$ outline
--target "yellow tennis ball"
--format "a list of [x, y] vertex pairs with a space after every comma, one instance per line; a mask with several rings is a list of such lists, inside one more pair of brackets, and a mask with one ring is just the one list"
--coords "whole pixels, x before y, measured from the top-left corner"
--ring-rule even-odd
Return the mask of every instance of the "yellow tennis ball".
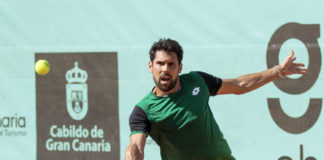
[[35, 71], [40, 75], [45, 75], [49, 72], [50, 68], [48, 61], [42, 59], [38, 60], [35, 64]]

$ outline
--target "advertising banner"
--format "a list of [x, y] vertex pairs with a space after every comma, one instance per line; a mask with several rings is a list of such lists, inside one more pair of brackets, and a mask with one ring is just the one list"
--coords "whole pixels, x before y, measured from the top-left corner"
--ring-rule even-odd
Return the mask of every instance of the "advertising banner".
[[37, 159], [41, 160], [48, 159], [119, 159], [119, 152], [120, 148], [119, 137], [118, 95], [117, 53], [47, 53], [49, 54], [35, 53], [35, 60], [45, 59], [51, 62], [51, 71], [45, 76], [36, 75], [37, 128]]

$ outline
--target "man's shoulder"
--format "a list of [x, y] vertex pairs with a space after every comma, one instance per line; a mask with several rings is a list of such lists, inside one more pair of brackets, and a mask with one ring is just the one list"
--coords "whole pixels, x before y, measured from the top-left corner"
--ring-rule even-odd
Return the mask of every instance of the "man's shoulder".
[[200, 75], [198, 71], [191, 71], [191, 72], [180, 75], [180, 80], [184, 81], [193, 82], [198, 82], [202, 80], [203, 80], [201, 75]]
[[154, 103], [155, 99], [155, 97], [152, 93], [152, 91], [151, 91], [145, 95], [136, 105], [137, 106], [144, 110], [145, 111], [147, 111], [148, 110], [150, 105]]

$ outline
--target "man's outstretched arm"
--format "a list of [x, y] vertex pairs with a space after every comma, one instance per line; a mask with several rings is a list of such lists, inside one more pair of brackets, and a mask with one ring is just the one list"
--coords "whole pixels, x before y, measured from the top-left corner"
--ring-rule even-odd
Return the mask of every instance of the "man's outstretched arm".
[[297, 59], [294, 57], [294, 53], [291, 49], [288, 57], [280, 64], [279, 65], [264, 71], [257, 73], [250, 74], [241, 76], [234, 79], [223, 79], [222, 85], [219, 90], [217, 94], [241, 94], [249, 92], [262, 86], [274, 80], [275, 80], [281, 76], [285, 76], [295, 74], [306, 74], [307, 70], [302, 63], [295, 63], [293, 62]]
[[137, 133], [130, 136], [130, 145], [126, 148], [125, 153], [125, 160], [143, 160], [144, 158], [144, 149], [146, 141], [146, 137], [147, 135], [143, 133]]

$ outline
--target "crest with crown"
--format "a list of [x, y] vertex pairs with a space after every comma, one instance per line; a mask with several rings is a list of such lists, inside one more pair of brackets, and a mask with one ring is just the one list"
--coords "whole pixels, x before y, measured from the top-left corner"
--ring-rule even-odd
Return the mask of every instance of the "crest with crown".
[[75, 65], [73, 69], [67, 71], [65, 76], [67, 81], [69, 82], [67, 83], [85, 83], [87, 80], [87, 76], [88, 76], [86, 71], [83, 70], [78, 67], [78, 62], [75, 62], [74, 65]]

